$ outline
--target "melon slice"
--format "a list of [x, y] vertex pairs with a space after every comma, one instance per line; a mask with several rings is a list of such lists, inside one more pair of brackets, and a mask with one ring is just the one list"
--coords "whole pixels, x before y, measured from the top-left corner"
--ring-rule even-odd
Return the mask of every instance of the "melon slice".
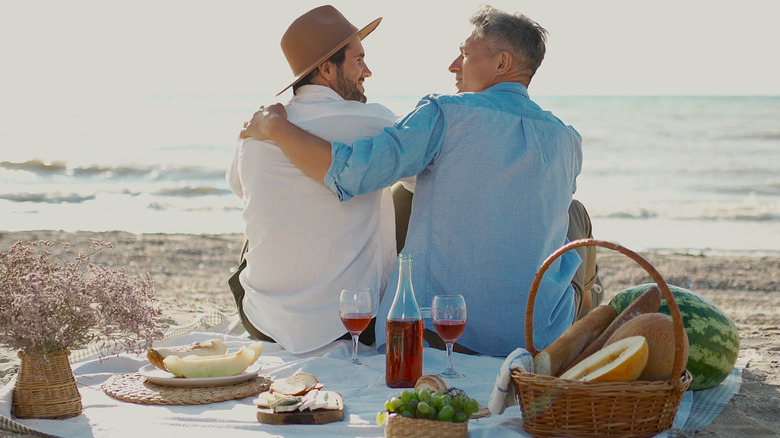
[[256, 360], [257, 352], [257, 347], [253, 348], [242, 346], [238, 352], [216, 356], [207, 356], [203, 357], [193, 355], [182, 358], [172, 355], [165, 358], [163, 362], [167, 370], [178, 377], [196, 378], [223, 377], [236, 375], [241, 373]]
[[[634, 336], [644, 336], [648, 344], [649, 354], [647, 365], [637, 380], [656, 381], [671, 379], [674, 360], [676, 342], [673, 321], [669, 315], [658, 313], [648, 313], [634, 318], [621, 327], [611, 336], [606, 345], [609, 345], [622, 339]], [[687, 335], [683, 330], [682, 348], [682, 364], [687, 363], [689, 354], [689, 343]]]
[[258, 342], [251, 344], [247, 347], [255, 353], [254, 359], [252, 361], [253, 364], [262, 355], [263, 349], [263, 345], [265, 345], [261, 342]]
[[183, 346], [169, 347], [159, 347], [155, 349], [149, 349], [147, 353], [147, 357], [152, 364], [156, 367], [163, 370], [168, 371], [163, 364], [164, 359], [169, 356], [173, 356], [184, 357], [192, 355], [201, 356], [213, 356], [226, 354], [226, 345], [219, 339], [215, 338], [208, 341], [198, 342]]
[[[679, 308], [683, 323], [689, 342], [689, 355], [686, 367], [693, 377], [689, 390], [696, 390], [712, 388], [720, 384], [733, 371], [740, 349], [739, 331], [734, 322], [723, 309], [699, 294], [677, 286], [668, 285]], [[620, 312], [653, 284], [648, 283], [627, 289], [614, 297], [609, 304]], [[668, 303], [663, 299], [659, 312], [669, 315], [670, 311]]]
[[646, 366], [649, 354], [649, 350], [647, 342], [643, 336], [632, 336], [621, 340], [602, 348], [561, 375], [562, 379], [605, 382], [623, 382], [634, 381], [639, 377]]

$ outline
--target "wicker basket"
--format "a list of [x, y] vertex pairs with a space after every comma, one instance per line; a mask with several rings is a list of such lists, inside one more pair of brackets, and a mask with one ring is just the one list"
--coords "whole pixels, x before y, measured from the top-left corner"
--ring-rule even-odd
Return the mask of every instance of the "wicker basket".
[[61, 419], [75, 416], [80, 414], [82, 410], [82, 401], [68, 358], [70, 351], [66, 349], [44, 355], [28, 354], [20, 351], [18, 354], [21, 359], [21, 365], [17, 380], [13, 389], [12, 402], [13, 415], [20, 418]]
[[684, 367], [682, 359], [684, 327], [679, 309], [665, 281], [651, 265], [634, 252], [614, 243], [591, 239], [582, 239], [570, 243], [558, 249], [544, 261], [532, 283], [525, 315], [525, 332], [526, 348], [533, 357], [539, 353], [533, 346], [533, 315], [534, 303], [538, 288], [544, 273], [555, 260], [567, 251], [584, 246], [600, 246], [620, 252], [632, 259], [648, 272], [660, 289], [669, 306], [674, 325], [675, 340], [676, 344], [672, 375], [680, 377], [664, 381], [605, 382], [575, 381], [549, 376], [543, 376], [515, 369], [511, 373], [521, 408], [524, 429], [535, 437], [592, 437], [596, 436], [623, 437], [643, 437], [655, 435], [671, 427], [683, 395], [691, 381], [691, 375]]
[[464, 438], [468, 436], [468, 422], [460, 423], [422, 419], [414, 419], [405, 417], [398, 415], [391, 415], [386, 419], [384, 435], [387, 438], [436, 438], [440, 437], [457, 438]]

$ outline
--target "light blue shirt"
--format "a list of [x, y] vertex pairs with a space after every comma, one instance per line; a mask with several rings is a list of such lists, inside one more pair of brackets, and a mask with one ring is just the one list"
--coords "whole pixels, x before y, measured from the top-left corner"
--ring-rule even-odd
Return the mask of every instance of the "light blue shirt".
[[[418, 175], [404, 253], [413, 255], [412, 280], [419, 307], [429, 307], [436, 294], [462, 294], [467, 302], [467, 325], [458, 343], [482, 354], [505, 356], [518, 347], [525, 347], [524, 330], [525, 310], [532, 280], [545, 258], [567, 242], [568, 210], [582, 164], [581, 137], [575, 130], [530, 100], [526, 88], [517, 83], [501, 83], [479, 93], [425, 96], [409, 115], [377, 136], [348, 145], [333, 142], [333, 162], [324, 181], [342, 200], [385, 187], [403, 177]], [[581, 260], [575, 251], [570, 251], [555, 261], [546, 272], [536, 297], [534, 320], [534, 345], [540, 350], [559, 337], [572, 322], [575, 309], [571, 280]], [[377, 316], [376, 333], [378, 349], [384, 349], [386, 317], [393, 299], [399, 269], [396, 262]], [[433, 329], [431, 320], [425, 320], [426, 328]]]

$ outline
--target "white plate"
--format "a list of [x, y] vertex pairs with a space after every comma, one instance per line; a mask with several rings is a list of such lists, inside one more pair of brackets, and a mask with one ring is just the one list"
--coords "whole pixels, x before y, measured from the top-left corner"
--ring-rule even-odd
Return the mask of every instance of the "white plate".
[[233, 384], [242, 382], [250, 379], [256, 376], [261, 366], [257, 363], [250, 366], [243, 372], [237, 375], [222, 377], [198, 378], [183, 378], [177, 377], [171, 373], [162, 370], [150, 364], [142, 367], [138, 370], [139, 374], [143, 376], [149, 381], [156, 384], [167, 386], [216, 386]]

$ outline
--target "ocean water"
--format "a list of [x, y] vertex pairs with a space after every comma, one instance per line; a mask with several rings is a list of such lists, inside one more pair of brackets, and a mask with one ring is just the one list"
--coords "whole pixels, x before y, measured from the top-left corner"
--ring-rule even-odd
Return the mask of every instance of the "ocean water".
[[[673, 251], [697, 254], [780, 254], [780, 97], [584, 97], [532, 96], [538, 103], [575, 127], [583, 137], [584, 164], [575, 196], [585, 204], [592, 217], [596, 238], [614, 241], [635, 250]], [[139, 99], [120, 108], [85, 108], [56, 116], [31, 109], [0, 109], [0, 230], [60, 229], [101, 231], [120, 230], [138, 233], [242, 233], [241, 201], [230, 192], [224, 177], [241, 124], [260, 105], [274, 99], [262, 96], [161, 96]], [[418, 97], [394, 96], [375, 99], [402, 115], [411, 109]]]

